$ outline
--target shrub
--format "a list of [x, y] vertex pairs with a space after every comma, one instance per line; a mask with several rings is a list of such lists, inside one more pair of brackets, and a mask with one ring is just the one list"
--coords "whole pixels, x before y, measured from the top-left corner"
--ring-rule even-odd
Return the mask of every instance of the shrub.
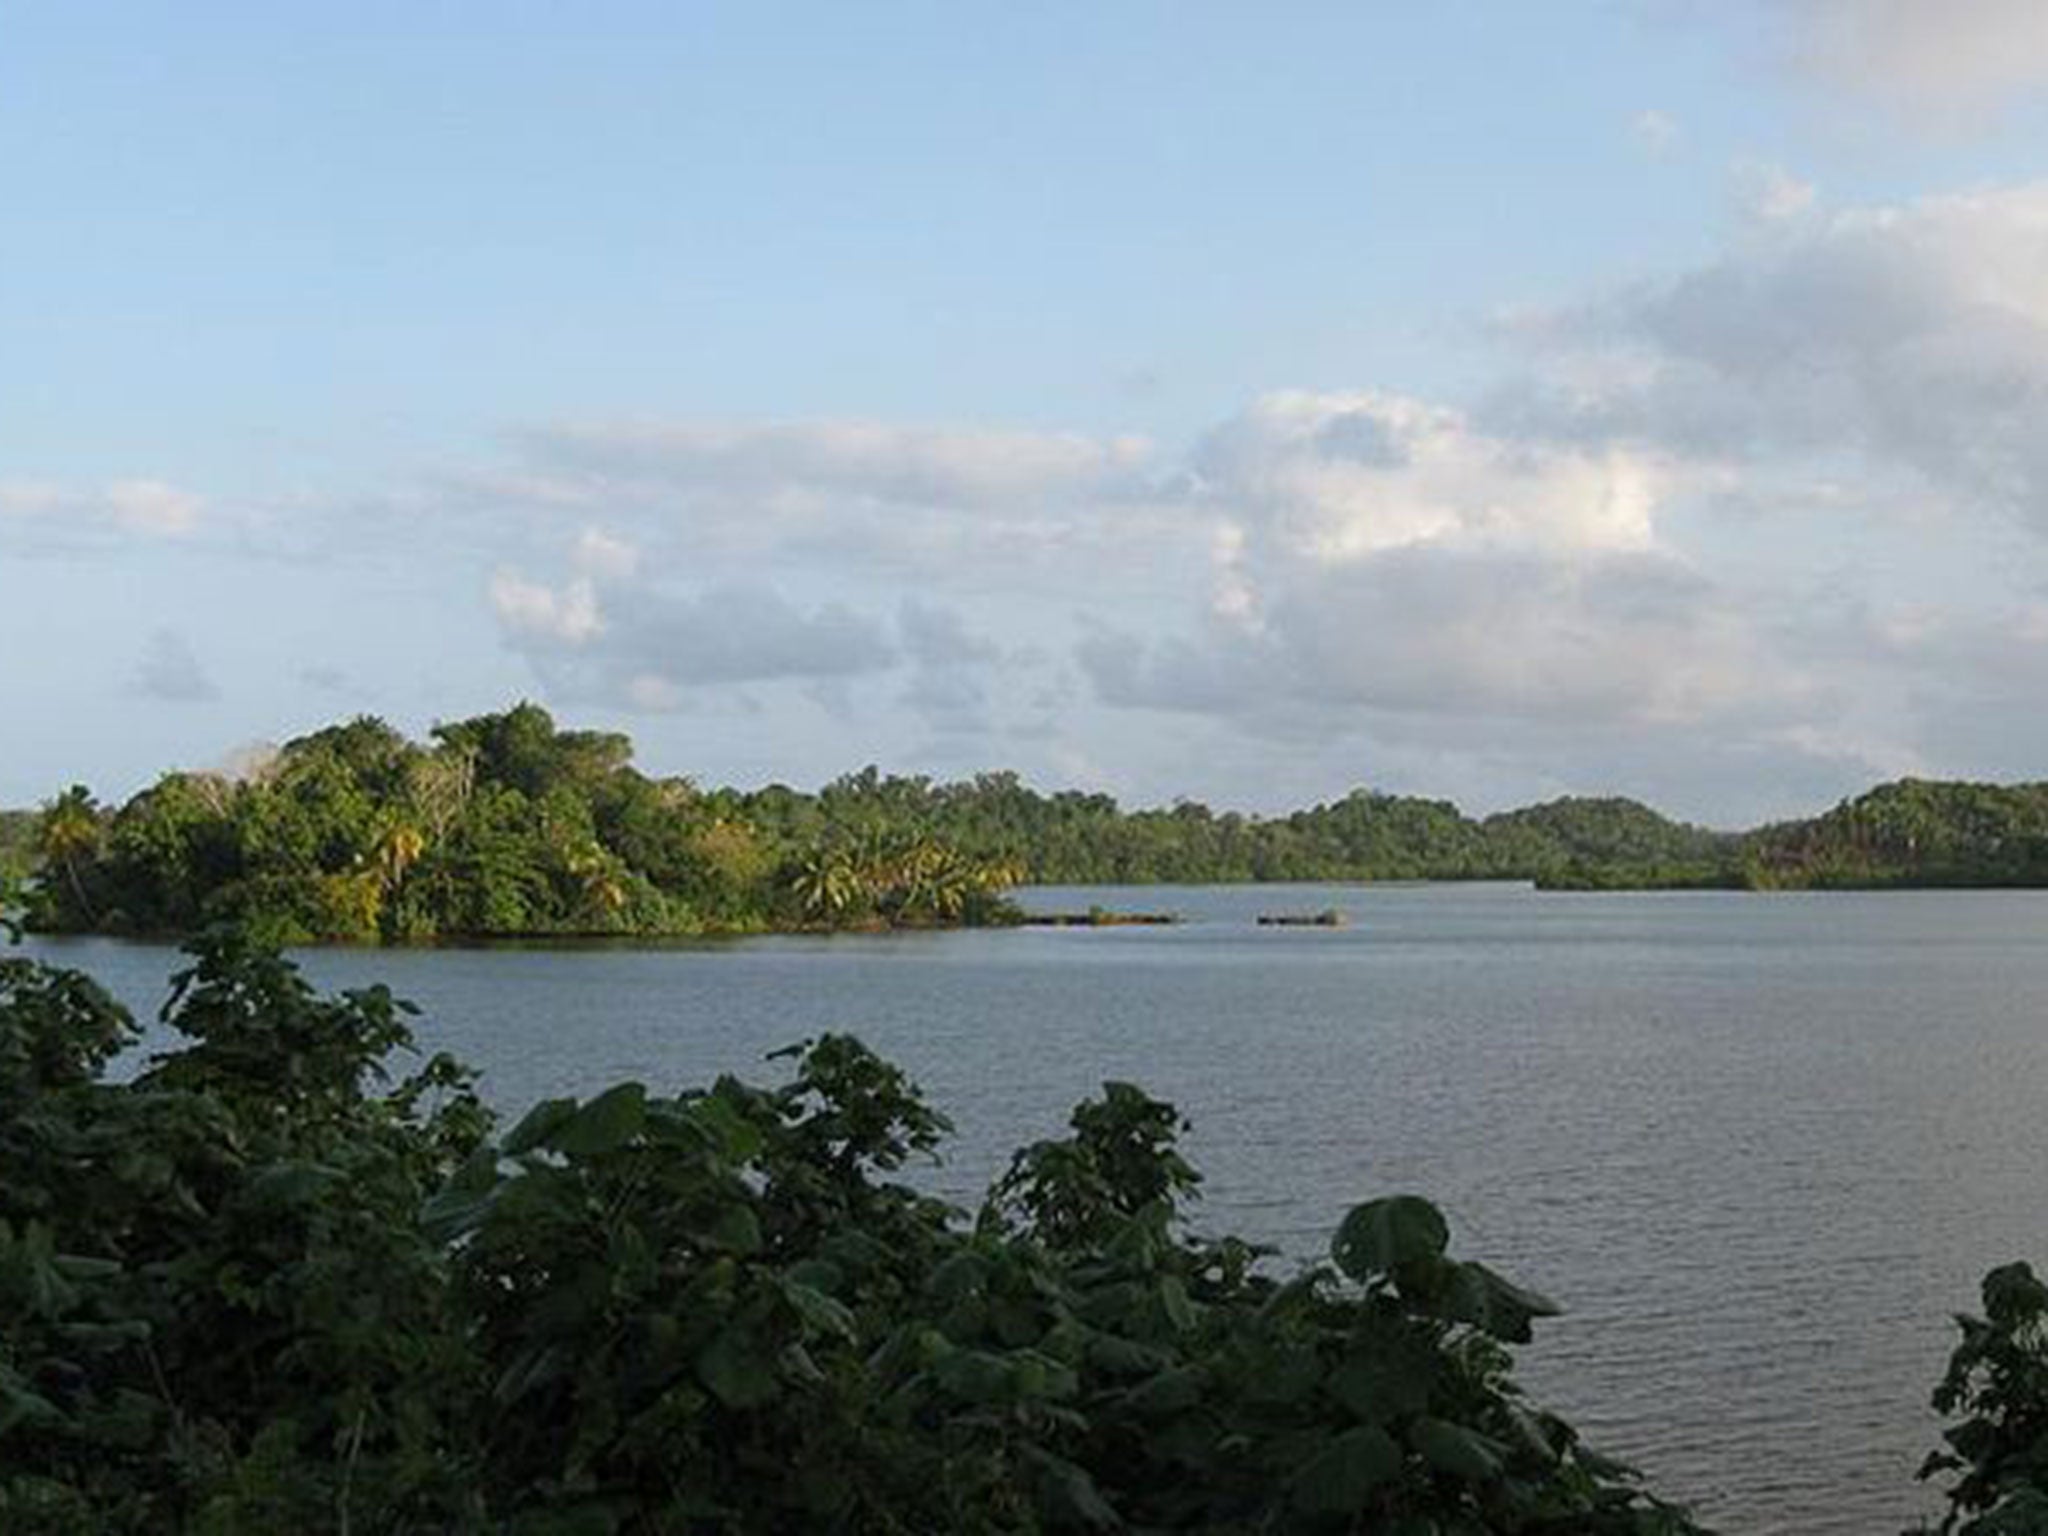
[[1686, 1533], [1697, 1528], [1516, 1388], [1510, 1354], [1552, 1306], [1480, 1264], [1452, 1257], [1442, 1213], [1411, 1194], [1371, 1200], [1345, 1217], [1326, 1261], [1284, 1276], [1261, 1248], [1192, 1234], [1184, 1214], [1200, 1179], [1175, 1149], [1182, 1123], [1172, 1107], [1122, 1083], [1075, 1110], [1068, 1135], [1024, 1149], [972, 1220], [896, 1178], [909, 1159], [934, 1154], [948, 1128], [901, 1072], [843, 1035], [805, 1043], [779, 1087], [722, 1080], [672, 1097], [627, 1082], [586, 1101], [548, 1100], [495, 1138], [464, 1070], [440, 1057], [394, 1083], [387, 1065], [411, 1047], [406, 1007], [378, 988], [321, 999], [276, 955], [221, 932], [199, 942], [165, 1013], [189, 1043], [121, 1085], [100, 1071], [135, 1035], [131, 1021], [87, 979], [14, 960], [0, 963], [0, 1524], [11, 1531], [1034, 1532]]

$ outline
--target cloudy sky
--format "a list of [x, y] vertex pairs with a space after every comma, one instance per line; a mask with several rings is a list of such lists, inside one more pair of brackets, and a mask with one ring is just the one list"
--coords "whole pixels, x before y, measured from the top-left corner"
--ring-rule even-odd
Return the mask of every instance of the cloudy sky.
[[629, 730], [649, 771], [812, 785], [862, 763], [947, 776], [1007, 765], [1039, 783], [1272, 811], [1369, 786], [1447, 795], [1478, 811], [1563, 793], [1627, 793], [1716, 825], [1813, 810], [1885, 776], [2048, 777], [2048, 126], [2048, 8], [2029, 0], [1582, 0], [1577, 3], [641, 4], [27, 4], [0, 26], [0, 805], [31, 803], [80, 778], [107, 795], [362, 711], [409, 729], [535, 697], [571, 723]]

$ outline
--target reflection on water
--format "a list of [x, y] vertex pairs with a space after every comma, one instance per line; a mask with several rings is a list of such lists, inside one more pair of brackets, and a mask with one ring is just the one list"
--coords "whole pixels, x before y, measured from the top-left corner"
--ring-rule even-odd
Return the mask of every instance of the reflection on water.
[[[1176, 1101], [1195, 1123], [1189, 1150], [1209, 1179], [1198, 1219], [1313, 1256], [1349, 1203], [1396, 1189], [1428, 1193], [1451, 1213], [1460, 1248], [1557, 1297], [1569, 1308], [1523, 1357], [1535, 1391], [1732, 1535], [1887, 1532], [1929, 1505], [1911, 1475], [1936, 1433], [1924, 1401], [1949, 1347], [1948, 1313], [1974, 1304], [1976, 1279], [1994, 1263], [2048, 1252], [2048, 893], [1542, 895], [1509, 885], [1029, 892], [1043, 911], [1102, 904], [1182, 912], [1180, 927], [773, 939], [657, 950], [316, 952], [304, 960], [323, 987], [383, 980], [423, 1005], [422, 1040], [484, 1067], [487, 1093], [505, 1109], [631, 1076], [674, 1088], [725, 1070], [764, 1075], [764, 1052], [820, 1030], [852, 1030], [911, 1069], [961, 1128], [938, 1187], [970, 1202], [1015, 1146], [1058, 1129], [1067, 1107], [1108, 1078], [1130, 1078]], [[154, 1011], [173, 957], [147, 947], [78, 940], [34, 947], [97, 974], [143, 1013]], [[1336, 907], [1352, 919], [1342, 930], [1255, 927], [1255, 915]]]

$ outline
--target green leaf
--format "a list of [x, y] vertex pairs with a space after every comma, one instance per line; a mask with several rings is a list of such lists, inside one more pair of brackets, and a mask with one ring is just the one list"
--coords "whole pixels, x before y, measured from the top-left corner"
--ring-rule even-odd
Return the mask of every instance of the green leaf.
[[1084, 1468], [1051, 1453], [1027, 1444], [1022, 1452], [1042, 1472], [1041, 1495], [1060, 1524], [1078, 1524], [1095, 1529], [1114, 1529], [1123, 1527], [1122, 1518], [1103, 1496], [1091, 1476]]
[[532, 1108], [504, 1138], [501, 1148], [506, 1155], [515, 1156], [534, 1149], [548, 1142], [553, 1133], [577, 1113], [577, 1102], [573, 1097], [542, 1100]]
[[1199, 1366], [1182, 1366], [1161, 1372], [1131, 1390], [1124, 1398], [1124, 1406], [1141, 1417], [1168, 1417], [1182, 1412], [1201, 1401], [1207, 1385], [1207, 1372]]
[[428, 1198], [421, 1210], [421, 1228], [430, 1242], [445, 1244], [475, 1228], [495, 1202], [496, 1189], [480, 1193], [469, 1191], [452, 1184]]
[[751, 1254], [759, 1250], [762, 1240], [759, 1222], [752, 1208], [743, 1204], [734, 1203], [721, 1208], [705, 1229], [704, 1238], [710, 1245], [741, 1255]]
[[1175, 1329], [1181, 1332], [1190, 1332], [1196, 1325], [1196, 1315], [1194, 1307], [1181, 1280], [1174, 1276], [1168, 1276], [1160, 1282], [1159, 1294], [1166, 1315]]
[[809, 1285], [785, 1279], [781, 1286], [783, 1295], [809, 1328], [820, 1333], [835, 1334], [850, 1341], [856, 1337], [855, 1316], [843, 1303]]
[[1349, 1516], [1362, 1509], [1374, 1491], [1400, 1474], [1403, 1457], [1399, 1446], [1382, 1429], [1367, 1424], [1337, 1436], [1300, 1468], [1290, 1484], [1289, 1495], [1296, 1508], [1311, 1515]]
[[1531, 1323], [1534, 1318], [1558, 1315], [1560, 1308], [1539, 1293], [1515, 1285], [1481, 1263], [1465, 1262], [1451, 1266], [1440, 1315], [1472, 1325], [1497, 1338], [1514, 1343], [1529, 1343], [1532, 1337]]
[[764, 1145], [762, 1130], [730, 1106], [717, 1099], [708, 1099], [697, 1106], [698, 1115], [716, 1138], [723, 1156], [734, 1163], [745, 1162], [759, 1155]]
[[1437, 1206], [1418, 1196], [1400, 1195], [1371, 1201], [1354, 1208], [1343, 1221], [1332, 1243], [1332, 1257], [1340, 1270], [1354, 1280], [1364, 1281], [1439, 1258], [1448, 1246], [1448, 1227]]
[[1421, 1413], [1428, 1405], [1439, 1358], [1426, 1345], [1376, 1341], [1346, 1358], [1331, 1374], [1328, 1385], [1333, 1396], [1356, 1417], [1374, 1424]]
[[744, 1410], [761, 1407], [775, 1398], [781, 1390], [770, 1359], [761, 1352], [752, 1339], [738, 1329], [728, 1328], [718, 1331], [696, 1361], [698, 1375], [703, 1384], [728, 1407]]
[[982, 1350], [960, 1349], [938, 1359], [931, 1368], [931, 1375], [945, 1391], [969, 1404], [993, 1404], [1007, 1400], [1011, 1396], [1012, 1374], [1008, 1361]]
[[630, 1081], [618, 1084], [581, 1107], [569, 1120], [550, 1135], [547, 1142], [556, 1150], [568, 1156], [592, 1156], [615, 1150], [639, 1132], [646, 1119], [646, 1093], [642, 1084]]
[[1563, 1449], [1563, 1444], [1553, 1443], [1551, 1432], [1542, 1417], [1517, 1403], [1511, 1402], [1506, 1405], [1506, 1418], [1528, 1450], [1544, 1462], [1553, 1463], [1559, 1460]]
[[1424, 1417], [1409, 1426], [1406, 1435], [1408, 1442], [1432, 1467], [1453, 1477], [1472, 1482], [1490, 1481], [1500, 1476], [1503, 1466], [1500, 1446], [1487, 1437], [1467, 1428], [1441, 1419]]

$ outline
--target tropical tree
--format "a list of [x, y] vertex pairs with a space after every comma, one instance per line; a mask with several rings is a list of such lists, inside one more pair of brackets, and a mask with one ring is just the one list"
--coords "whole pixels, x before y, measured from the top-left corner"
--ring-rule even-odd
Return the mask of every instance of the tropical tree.
[[58, 869], [73, 900], [80, 923], [90, 925], [97, 916], [80, 870], [97, 858], [103, 844], [104, 830], [100, 808], [86, 786], [74, 784], [44, 807], [38, 829], [36, 849], [45, 867]]
[[831, 922], [842, 918], [862, 893], [863, 885], [858, 873], [844, 849], [832, 844], [812, 849], [799, 860], [789, 882], [805, 915], [813, 920]]

